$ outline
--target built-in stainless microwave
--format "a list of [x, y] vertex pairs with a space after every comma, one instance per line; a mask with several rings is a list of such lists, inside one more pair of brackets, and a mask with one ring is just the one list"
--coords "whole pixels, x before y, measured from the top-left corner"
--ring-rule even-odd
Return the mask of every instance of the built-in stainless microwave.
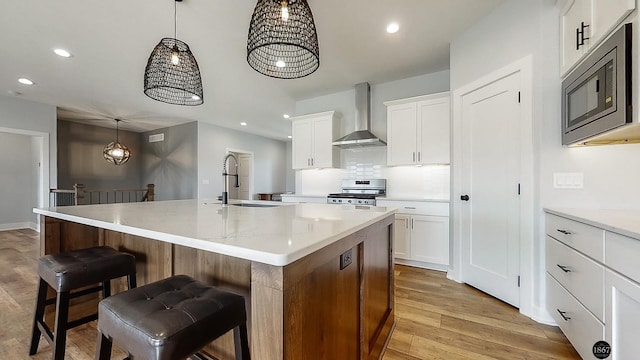
[[569, 145], [585, 142], [589, 139], [632, 122], [632, 68], [631, 41], [632, 37], [631, 24], [625, 24], [592, 53], [576, 68], [570, 73], [562, 83], [562, 145]]

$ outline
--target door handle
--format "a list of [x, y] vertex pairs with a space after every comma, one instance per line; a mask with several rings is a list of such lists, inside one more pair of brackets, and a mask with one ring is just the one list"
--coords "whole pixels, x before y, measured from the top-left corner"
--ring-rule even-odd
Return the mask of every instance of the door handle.
[[571, 319], [571, 318], [565, 315], [567, 312], [562, 311], [558, 309], [557, 310], [557, 311], [565, 321], [567, 321]]
[[315, 159], [311, 158], [311, 163], [312, 167], [314, 164], [314, 160]]
[[564, 265], [557, 264], [558, 267], [566, 273], [571, 272], [571, 270], [566, 266], [562, 266]]
[[463, 201], [469, 201], [470, 197], [469, 196], [465, 194], [465, 195], [460, 196], [460, 199]]
[[418, 152], [418, 162], [422, 161], [421, 160], [421, 152]]
[[416, 160], [416, 154], [417, 153], [413, 152], [413, 162], [417, 161]]

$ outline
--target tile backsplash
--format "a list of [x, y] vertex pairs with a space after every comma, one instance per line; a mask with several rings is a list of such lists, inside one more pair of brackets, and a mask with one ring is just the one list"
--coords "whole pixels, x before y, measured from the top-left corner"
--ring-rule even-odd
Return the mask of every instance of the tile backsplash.
[[387, 178], [387, 197], [394, 198], [421, 199], [449, 199], [450, 193], [450, 165], [404, 166], [389, 167], [380, 164], [386, 164], [386, 149], [382, 147], [347, 151], [342, 151], [342, 169], [324, 169], [302, 170], [296, 171], [296, 194], [303, 195], [325, 195], [341, 191], [341, 179], [352, 178], [364, 179], [379, 178]]

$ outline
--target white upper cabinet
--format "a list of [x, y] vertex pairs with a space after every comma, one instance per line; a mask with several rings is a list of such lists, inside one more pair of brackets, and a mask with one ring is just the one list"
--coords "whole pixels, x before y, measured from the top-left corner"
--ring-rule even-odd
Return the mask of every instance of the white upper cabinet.
[[619, 25], [635, 8], [635, 0], [565, 0], [557, 2], [561, 10], [560, 17], [561, 34], [560, 55], [560, 61], [561, 75], [565, 75], [584, 56]]
[[305, 115], [292, 118], [292, 165], [293, 169], [325, 168], [339, 167], [339, 149], [331, 145], [333, 140], [338, 137], [339, 128], [337, 123], [338, 119], [334, 111]]
[[435, 94], [386, 102], [387, 110], [387, 164], [391, 166], [396, 165], [442, 164], [448, 164], [450, 160], [450, 101], [449, 92]]

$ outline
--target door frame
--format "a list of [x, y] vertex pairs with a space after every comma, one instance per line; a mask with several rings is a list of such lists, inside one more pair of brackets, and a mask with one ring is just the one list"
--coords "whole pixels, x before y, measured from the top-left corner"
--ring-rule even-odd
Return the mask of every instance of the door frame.
[[[50, 206], [50, 200], [49, 196], [50, 190], [50, 134], [43, 132], [27, 130], [12, 128], [0, 127], [0, 132], [27, 136], [40, 139], [38, 154], [41, 160], [41, 165], [38, 172], [38, 182], [39, 188], [38, 207], [42, 208]], [[40, 230], [40, 217], [38, 216], [35, 223], [35, 230], [39, 232]]]
[[[254, 200], [255, 195], [254, 188], [255, 175], [254, 152], [252, 151], [245, 150], [234, 148], [226, 148], [225, 152], [225, 156], [230, 153], [234, 153], [245, 154], [250, 155], [250, 165], [251, 169], [249, 185], [249, 192], [251, 199], [249, 200]], [[228, 182], [228, 185], [232, 185], [229, 182], [231, 177], [226, 177], [226, 181]]]
[[537, 258], [533, 240], [534, 220], [534, 166], [533, 99], [533, 60], [531, 54], [475, 80], [470, 83], [453, 90], [452, 97], [451, 153], [452, 157], [451, 165], [450, 224], [451, 239], [450, 252], [450, 266], [446, 277], [458, 282], [463, 282], [464, 278], [462, 271], [462, 239], [461, 206], [459, 198], [463, 192], [462, 183], [462, 97], [487, 85], [517, 72], [521, 74], [521, 91], [520, 163], [521, 185], [519, 218], [520, 224], [520, 313], [535, 319], [541, 312], [538, 307], [544, 308], [544, 304], [536, 304], [534, 293], [534, 288], [541, 285], [535, 283], [536, 273], [543, 270], [533, 260]]

